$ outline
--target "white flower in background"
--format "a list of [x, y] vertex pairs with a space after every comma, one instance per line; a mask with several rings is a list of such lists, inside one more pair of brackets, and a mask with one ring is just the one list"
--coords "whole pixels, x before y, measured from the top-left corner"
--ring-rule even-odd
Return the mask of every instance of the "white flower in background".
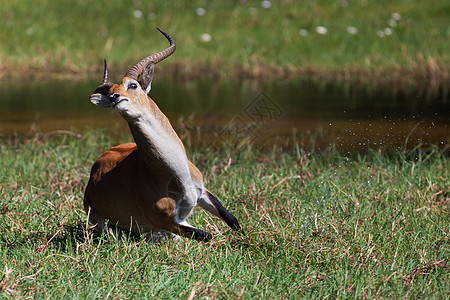
[[340, 6], [343, 7], [347, 7], [348, 5], [348, 1], [346, 0], [341, 0], [340, 2]]
[[149, 13], [147, 17], [149, 20], [155, 20], [156, 18], [156, 14], [154, 13]]
[[264, 1], [262, 1], [261, 6], [266, 9], [270, 8], [271, 6], [271, 2], [266, 0]]
[[133, 13], [133, 15], [134, 17], [139, 19], [142, 18], [143, 14], [141, 10], [135, 10]]
[[198, 16], [202, 16], [205, 15], [206, 11], [204, 8], [200, 7], [196, 9], [196, 13]]
[[400, 18], [402, 18], [400, 14], [396, 12], [392, 13], [392, 16], [391, 16], [393, 20], [398, 21], [402, 19]]
[[385, 35], [384, 31], [380, 30], [377, 31], [377, 35], [379, 38], [383, 38]]
[[203, 33], [201, 36], [201, 40], [205, 42], [210, 42], [212, 38], [210, 34], [206, 33]]
[[387, 22], [390, 27], [396, 27], [397, 26], [397, 22], [393, 19], [389, 19], [388, 22]]
[[249, 6], [248, 11], [251, 15], [255, 15], [257, 13], [257, 9], [254, 7], [250, 7]]
[[386, 28], [384, 29], [384, 33], [387, 37], [388, 36], [392, 35], [393, 32], [391, 28]]
[[328, 31], [327, 28], [326, 28], [322, 26], [317, 26], [316, 28], [316, 32], [319, 34], [323, 35], [327, 34]]
[[302, 29], [299, 30], [299, 34], [302, 36], [307, 36], [309, 33], [307, 29], [302, 28]]
[[348, 28], [347, 26], [347, 32], [352, 35], [354, 35], [358, 34], [358, 30], [357, 28], [353, 26], [349, 26]]

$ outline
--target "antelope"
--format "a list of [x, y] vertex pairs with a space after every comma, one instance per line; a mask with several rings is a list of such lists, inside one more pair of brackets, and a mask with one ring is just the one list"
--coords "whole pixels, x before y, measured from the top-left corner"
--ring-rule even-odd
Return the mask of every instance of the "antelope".
[[144, 233], [161, 234], [176, 239], [182, 236], [201, 241], [208, 241], [213, 237], [210, 233], [191, 226], [186, 220], [196, 205], [221, 219], [234, 230], [242, 230], [236, 218], [226, 210], [212, 193], [204, 187], [202, 173], [188, 160], [184, 146], [168, 119], [149, 96], [155, 65], [172, 54], [176, 48], [175, 40], [162, 30], [157, 28], [167, 39], [170, 44], [167, 48], [144, 58], [129, 69], [119, 85], [108, 82], [108, 68], [105, 60], [103, 80], [90, 97], [92, 103], [103, 108], [113, 108], [126, 120], [135, 142], [122, 144], [111, 148], [97, 159], [92, 167], [84, 198], [84, 207], [90, 222], [100, 230], [105, 230], [111, 233], [113, 229], [125, 230], [134, 233]]

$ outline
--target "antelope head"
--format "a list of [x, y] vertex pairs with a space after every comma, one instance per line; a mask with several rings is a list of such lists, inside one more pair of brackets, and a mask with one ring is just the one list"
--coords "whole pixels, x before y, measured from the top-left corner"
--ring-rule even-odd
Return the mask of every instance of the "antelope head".
[[148, 99], [147, 94], [150, 92], [154, 69], [155, 65], [169, 56], [175, 51], [176, 45], [173, 38], [162, 30], [157, 28], [170, 42], [170, 46], [161, 51], [145, 57], [129, 69], [123, 78], [121, 84], [115, 84], [108, 82], [108, 71], [106, 59], [104, 65], [104, 72], [102, 84], [98, 86], [90, 97], [90, 101], [94, 104], [100, 107], [105, 108], [113, 107], [118, 112], [126, 119], [140, 114], [146, 110]]

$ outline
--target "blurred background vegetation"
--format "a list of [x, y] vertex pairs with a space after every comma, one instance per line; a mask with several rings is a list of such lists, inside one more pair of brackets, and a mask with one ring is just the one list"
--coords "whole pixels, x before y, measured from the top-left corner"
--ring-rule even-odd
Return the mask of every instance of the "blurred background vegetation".
[[160, 27], [173, 36], [178, 44], [176, 54], [158, 67], [160, 74], [188, 79], [200, 76], [270, 78], [304, 76], [319, 80], [356, 81], [409, 84], [423, 80], [430, 82], [437, 81], [440, 87], [448, 88], [450, 54], [450, 2], [441, 0], [423, 1], [399, 0], [391, 1], [344, 0], [312, 1], [243, 1], [151, 1], [35, 0], [0, 1], [0, 76], [47, 76], [52, 75], [83, 78], [97, 76], [101, 71], [103, 58], [107, 59], [115, 75], [119, 77], [132, 63], [146, 55], [166, 47], [168, 43], [155, 28]]

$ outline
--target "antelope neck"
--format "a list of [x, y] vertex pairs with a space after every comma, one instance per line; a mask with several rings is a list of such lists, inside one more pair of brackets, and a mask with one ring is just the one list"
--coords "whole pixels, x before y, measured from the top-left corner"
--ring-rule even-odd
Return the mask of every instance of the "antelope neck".
[[152, 173], [157, 172], [161, 179], [169, 175], [169, 181], [175, 177], [184, 182], [190, 175], [188, 163], [184, 147], [174, 130], [165, 116], [160, 112], [153, 110], [153, 112], [144, 114], [131, 121], [128, 121], [129, 126], [140, 153], [141, 157], [149, 168]]

